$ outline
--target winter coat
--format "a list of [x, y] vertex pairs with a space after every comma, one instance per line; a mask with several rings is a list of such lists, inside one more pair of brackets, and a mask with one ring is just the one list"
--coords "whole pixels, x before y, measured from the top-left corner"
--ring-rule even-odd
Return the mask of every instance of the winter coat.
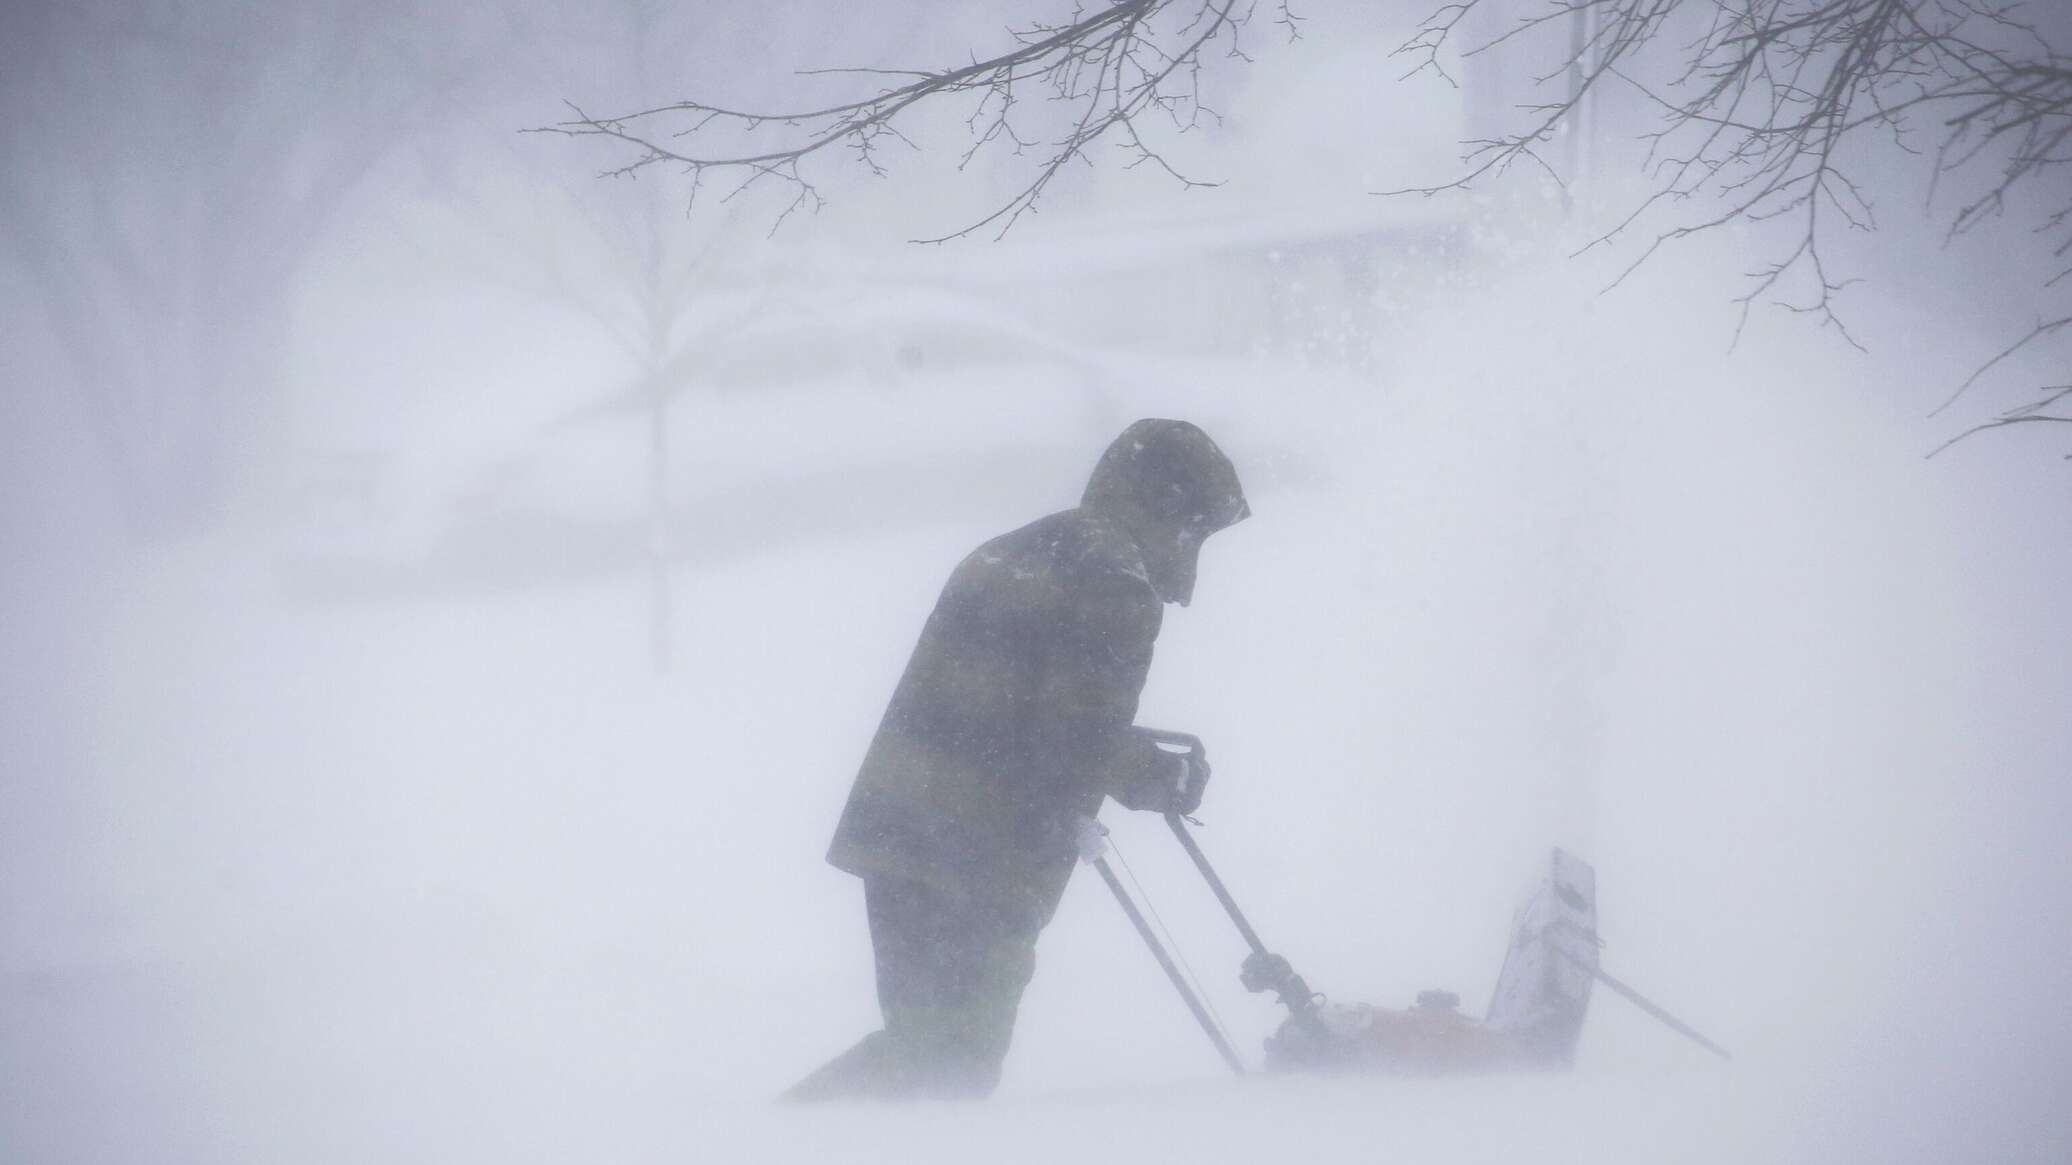
[[1054, 514], [984, 544], [956, 567], [934, 607], [857, 776], [828, 854], [831, 864], [862, 877], [904, 877], [1008, 911], [1032, 928], [1047, 923], [1075, 863], [1078, 820], [1095, 815], [1105, 794], [1142, 806], [1178, 764], [1130, 729], [1162, 619], [1162, 601], [1148, 579], [1143, 552], [1120, 522], [1084, 506]]

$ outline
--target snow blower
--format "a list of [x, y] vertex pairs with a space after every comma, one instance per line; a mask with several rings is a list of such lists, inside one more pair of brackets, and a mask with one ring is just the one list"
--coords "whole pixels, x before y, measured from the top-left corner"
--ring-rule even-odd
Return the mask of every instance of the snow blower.
[[[1594, 984], [1601, 983], [1651, 1016], [1721, 1058], [1729, 1058], [1725, 1050], [1599, 967], [1594, 870], [1587, 862], [1555, 848], [1546, 877], [1514, 916], [1511, 942], [1485, 1017], [1478, 1021], [1460, 1013], [1458, 995], [1441, 989], [1421, 992], [1410, 1009], [1335, 1002], [1312, 990], [1285, 958], [1268, 950], [1179, 814], [1166, 814], [1167, 824], [1248, 946], [1239, 979], [1250, 992], [1273, 992], [1289, 1012], [1279, 1029], [1265, 1040], [1265, 1065], [1268, 1071], [1353, 1070], [1427, 1075], [1510, 1069], [1557, 1070], [1571, 1066]], [[1204, 998], [1181, 969], [1109, 863], [1105, 829], [1085, 845], [1087, 860], [1094, 866], [1225, 1063], [1240, 1076], [1247, 1070]], [[1197, 736], [1140, 728], [1161, 748], [1184, 757], [1189, 780], [1206, 780], [1206, 751]]]

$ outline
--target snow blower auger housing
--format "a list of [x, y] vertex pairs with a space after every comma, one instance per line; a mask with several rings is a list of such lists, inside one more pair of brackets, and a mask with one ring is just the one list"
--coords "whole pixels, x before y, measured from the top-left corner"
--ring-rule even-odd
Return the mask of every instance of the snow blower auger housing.
[[1392, 1009], [1357, 1003], [1320, 1002], [1315, 1008], [1316, 1022], [1296, 1023], [1293, 1017], [1265, 1042], [1269, 1069], [1348, 1069], [1430, 1075], [1513, 1069], [1555, 1069], [1569, 1067], [1589, 1004], [1597, 961], [1594, 873], [1589, 865], [1557, 848], [1548, 875], [1514, 917], [1511, 940], [1486, 1019], [1478, 1021], [1461, 1014], [1458, 994], [1443, 990], [1422, 991], [1411, 1008]]
[[[1239, 980], [1250, 992], [1274, 992], [1290, 1014], [1264, 1044], [1269, 1071], [1345, 1070], [1426, 1075], [1513, 1069], [1563, 1069], [1571, 1066], [1594, 986], [1598, 981], [1666, 1025], [1724, 1059], [1727, 1052], [1599, 968], [1595, 874], [1589, 863], [1556, 848], [1545, 876], [1513, 917], [1511, 940], [1486, 1017], [1479, 1021], [1460, 1014], [1458, 995], [1441, 989], [1421, 992], [1411, 1008], [1395, 1009], [1330, 1001], [1311, 989], [1285, 958], [1268, 950], [1190, 833], [1186, 816], [1166, 814], [1168, 825], [1249, 947]], [[1228, 1040], [1170, 958], [1104, 860], [1093, 861], [1220, 1054], [1236, 1073], [1245, 1071]], [[1160, 747], [1181, 754], [1205, 776], [1207, 767], [1201, 740], [1187, 734], [1140, 729]]]

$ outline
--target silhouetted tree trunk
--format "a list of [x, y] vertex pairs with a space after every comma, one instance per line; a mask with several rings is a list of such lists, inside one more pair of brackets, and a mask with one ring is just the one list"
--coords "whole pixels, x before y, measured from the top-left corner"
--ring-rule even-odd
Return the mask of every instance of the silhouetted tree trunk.
[[8, 47], [1, 75], [9, 115], [0, 131], [0, 241], [33, 279], [45, 320], [71, 366], [78, 398], [104, 449], [126, 511], [138, 531], [159, 536], [200, 530], [221, 515], [234, 484], [264, 472], [280, 451], [284, 362], [297, 279], [306, 259], [356, 188], [407, 129], [416, 102], [454, 79], [458, 54], [439, 52], [395, 10], [356, 4], [10, 5], [0, 36]]

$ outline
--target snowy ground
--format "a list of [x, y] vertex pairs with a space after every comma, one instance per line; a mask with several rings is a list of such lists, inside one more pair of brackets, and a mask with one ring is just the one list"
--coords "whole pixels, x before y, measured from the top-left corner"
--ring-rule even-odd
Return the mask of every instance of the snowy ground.
[[[716, 1161], [1838, 1161], [2064, 1160], [2068, 1141], [2064, 757], [2072, 755], [2062, 561], [2062, 471], [2004, 456], [1922, 462], [1910, 405], [1875, 388], [1910, 352], [1865, 364], [1797, 332], [1669, 381], [1716, 300], [1661, 292], [1640, 322], [1573, 300], [1569, 276], [1526, 273], [1477, 291], [1473, 318], [1510, 321], [1491, 344], [1440, 305], [1389, 349], [1380, 385], [1280, 364], [1178, 372], [1148, 361], [1116, 408], [1199, 419], [1249, 472], [1257, 518], [1211, 543], [1196, 606], [1169, 619], [1141, 720], [1204, 733], [1218, 765], [1202, 839], [1262, 928], [1323, 991], [1387, 1005], [1447, 985], [1477, 1011], [1497, 972], [1510, 908], [1554, 843], [1598, 866], [1607, 966], [1737, 1052], [1723, 1065], [1603, 995], [1569, 1077], [1229, 1081], [1095, 880], [1079, 880], [1044, 943], [1003, 1095], [990, 1105], [785, 1111], [767, 1098], [874, 1022], [858, 886], [819, 862], [849, 777], [941, 577], [976, 540], [1070, 502], [1094, 454], [1044, 432], [1013, 504], [743, 555], [678, 574], [675, 672], [648, 675], [642, 585], [633, 577], [458, 601], [308, 606], [281, 596], [272, 540], [224, 539], [143, 556], [54, 534], [62, 512], [20, 528], [11, 694], [0, 977], [0, 1159], [25, 1162]], [[1241, 1042], [1254, 1049], [1276, 1016], [1234, 984], [1237, 941], [1153, 822], [1116, 820], [1117, 835]], [[860, 430], [840, 397], [786, 405], [791, 438], [903, 445], [900, 427]], [[76, 434], [26, 453], [20, 473], [64, 472]], [[1023, 418], [957, 415], [972, 442], [1014, 435]]]

